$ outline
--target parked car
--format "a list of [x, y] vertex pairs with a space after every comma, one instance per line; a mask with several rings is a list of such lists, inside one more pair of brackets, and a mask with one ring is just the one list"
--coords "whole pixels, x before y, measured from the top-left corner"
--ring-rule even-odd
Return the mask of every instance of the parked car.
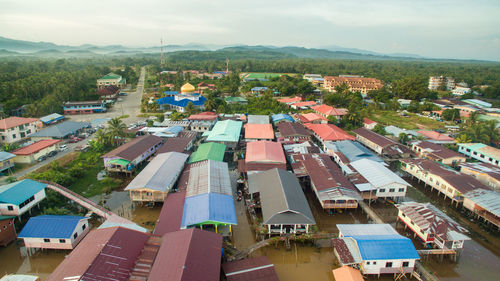
[[54, 151], [50, 151], [47, 155], [48, 157], [52, 157], [56, 155], [57, 154], [57, 150], [52, 150]]
[[76, 143], [82, 140], [82, 138], [76, 137], [73, 138], [69, 140], [68, 139], [68, 143]]
[[123, 96], [127, 96], [127, 93], [121, 92], [120, 95]]
[[41, 162], [47, 159], [47, 156], [43, 155], [44, 156], [40, 156], [37, 160], [39, 162]]
[[61, 145], [60, 147], [60, 151], [64, 151], [68, 149], [67, 145], [63, 144], [65, 145]]

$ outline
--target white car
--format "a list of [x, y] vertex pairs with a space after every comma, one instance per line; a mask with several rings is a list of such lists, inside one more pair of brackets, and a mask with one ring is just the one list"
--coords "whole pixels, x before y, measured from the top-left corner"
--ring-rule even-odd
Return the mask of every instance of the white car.
[[65, 145], [61, 145], [60, 147], [60, 151], [64, 151], [68, 149], [67, 145], [63, 144]]

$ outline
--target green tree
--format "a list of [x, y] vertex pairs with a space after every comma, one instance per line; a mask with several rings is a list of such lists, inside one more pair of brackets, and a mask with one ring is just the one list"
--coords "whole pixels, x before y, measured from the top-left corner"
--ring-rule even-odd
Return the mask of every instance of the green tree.
[[423, 77], [415, 76], [410, 76], [394, 81], [392, 86], [392, 90], [395, 95], [396, 96], [404, 99], [419, 100], [427, 96], [428, 92], [427, 83], [427, 78]]
[[378, 124], [374, 126], [373, 132], [383, 135], [385, 135], [388, 133], [385, 131], [385, 127], [382, 125]]
[[127, 128], [125, 124], [123, 122], [119, 117], [115, 117], [108, 121], [108, 126], [106, 130], [106, 134], [111, 141], [110, 142], [112, 145], [117, 146], [126, 135], [125, 131]]
[[191, 101], [189, 102], [188, 103], [185, 108], [185, 113], [188, 115], [193, 115], [191, 114], [195, 113], [196, 109], [193, 103]]
[[398, 141], [401, 143], [406, 145], [408, 143], [409, 139], [409, 138], [408, 134], [404, 133], [400, 133], [399, 136]]
[[447, 121], [452, 121], [459, 120], [460, 118], [460, 110], [458, 109], [445, 109], [442, 113], [442, 118]]

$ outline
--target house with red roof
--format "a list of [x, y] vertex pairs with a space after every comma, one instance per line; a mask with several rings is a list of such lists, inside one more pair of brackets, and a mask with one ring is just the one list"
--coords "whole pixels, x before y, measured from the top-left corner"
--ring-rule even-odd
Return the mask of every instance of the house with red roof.
[[365, 117], [364, 119], [363, 117], [363, 126], [368, 129], [371, 130], [373, 130], [378, 123], [372, 120]]
[[277, 100], [281, 103], [284, 103], [288, 105], [290, 105], [294, 103], [301, 102], [302, 100], [302, 98], [298, 96], [296, 96], [292, 98], [285, 98], [279, 99]]
[[455, 139], [446, 134], [443, 134], [435, 131], [427, 130], [419, 130], [421, 131], [417, 131], [417, 132], [425, 137], [431, 142], [443, 144], [448, 143], [454, 143], [455, 141]]
[[218, 117], [218, 114], [214, 112], [206, 111], [208, 112], [202, 112], [197, 114], [193, 114], [188, 117], [188, 120], [193, 121], [216, 121]]
[[246, 152], [245, 159], [238, 160], [238, 169], [241, 173], [245, 173], [251, 171], [263, 171], [268, 170], [273, 168], [277, 168], [286, 169], [286, 160], [284, 152], [281, 143], [269, 141], [254, 141], [252, 142], [248, 142], [246, 146]]
[[349, 134], [340, 128], [335, 125], [331, 124], [319, 124], [305, 123], [305, 127], [312, 131], [314, 136], [322, 143], [329, 141], [355, 140], [355, 137]]
[[247, 142], [263, 140], [273, 140], [274, 138], [274, 133], [273, 128], [271, 124], [252, 124], [248, 123], [244, 125], [245, 133], [245, 139]]
[[307, 113], [303, 114], [298, 114], [295, 116], [296, 120], [297, 120], [303, 123], [325, 124], [328, 123], [328, 119], [323, 116], [316, 113]]
[[59, 144], [62, 140], [52, 139], [44, 139], [46, 140], [41, 140], [27, 146], [22, 147], [12, 151], [12, 155], [13, 154], [17, 156], [13, 158], [14, 163], [23, 163], [30, 164], [36, 162], [40, 157], [45, 156], [53, 151], [59, 151]]
[[0, 120], [0, 143], [4, 144], [7, 143], [15, 143], [26, 139], [31, 133], [36, 133], [38, 129], [42, 126], [40, 121], [36, 118], [10, 117]]
[[315, 112], [325, 117], [332, 116], [338, 119], [340, 119], [345, 115], [347, 114], [347, 109], [343, 109], [343, 108], [338, 109], [328, 105], [322, 104], [323, 105], [313, 106], [312, 108]]
[[305, 101], [303, 102], [298, 102], [291, 105], [292, 108], [295, 109], [306, 109], [311, 107], [317, 104], [315, 101]]

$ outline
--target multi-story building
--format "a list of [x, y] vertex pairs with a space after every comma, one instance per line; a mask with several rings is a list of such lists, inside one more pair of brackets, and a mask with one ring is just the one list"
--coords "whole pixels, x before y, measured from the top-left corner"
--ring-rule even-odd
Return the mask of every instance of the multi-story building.
[[429, 79], [429, 84], [428, 88], [431, 90], [438, 90], [440, 86], [444, 83], [445, 83], [447, 91], [448, 90], [453, 90], [455, 87], [455, 83], [454, 78], [450, 77], [438, 76], [431, 76]]
[[101, 100], [97, 101], [91, 101], [69, 102], [65, 102], [63, 105], [64, 113], [65, 115], [72, 114], [88, 114], [95, 113], [106, 112], [106, 110], [105, 101]]
[[100, 89], [106, 86], [112, 85], [120, 87], [126, 84], [126, 79], [124, 78], [120, 75], [113, 73], [108, 73], [108, 74], [98, 79], [97, 80], [97, 85], [98, 89]]
[[463, 154], [470, 157], [483, 162], [492, 164], [500, 167], [500, 150], [496, 148], [480, 143], [459, 143], [458, 146], [459, 147], [458, 151]]
[[358, 76], [324, 76], [324, 88], [331, 92], [336, 92], [335, 87], [341, 85], [345, 83], [349, 88], [350, 92], [361, 92], [362, 94], [366, 94], [371, 91], [379, 89], [383, 87], [383, 83], [378, 79], [374, 78], [370, 78]]
[[0, 143], [13, 143], [21, 141], [25, 139], [29, 135], [36, 132], [41, 125], [39, 119], [35, 118], [10, 117], [0, 120]]

